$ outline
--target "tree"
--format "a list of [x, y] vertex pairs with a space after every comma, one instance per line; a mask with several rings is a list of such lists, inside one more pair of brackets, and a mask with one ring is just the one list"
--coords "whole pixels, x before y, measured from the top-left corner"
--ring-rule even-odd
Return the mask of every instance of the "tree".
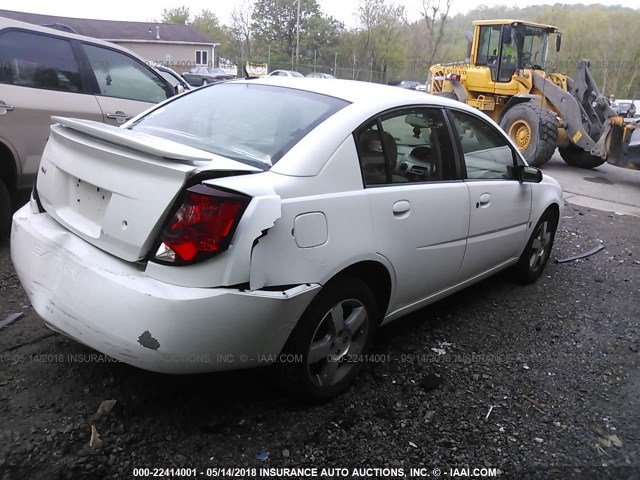
[[[401, 35], [402, 31], [402, 18], [404, 14], [404, 7], [384, 3], [386, 0], [362, 0], [358, 8], [358, 16], [360, 24], [360, 30], [357, 36], [353, 53], [354, 63], [354, 72], [356, 67], [369, 71], [369, 77], [364, 79], [371, 79], [373, 70], [384, 71], [389, 65], [394, 72], [402, 67], [405, 53]], [[387, 80], [381, 77], [382, 82]]]
[[300, 35], [300, 57], [306, 61], [314, 60], [319, 62], [329, 61], [333, 62], [333, 58], [338, 48], [342, 35], [344, 35], [344, 24], [329, 16], [314, 15], [309, 20], [305, 30]]
[[195, 16], [193, 21], [191, 24], [195, 27], [200, 31], [210, 36], [211, 38], [216, 39], [222, 36], [222, 27], [217, 17], [214, 13], [209, 10], [205, 9], [199, 14]]
[[231, 14], [231, 25], [226, 28], [227, 33], [233, 44], [233, 56], [242, 59], [251, 59], [252, 49], [251, 39], [252, 35], [251, 23], [252, 13], [252, 4], [246, 0], [241, 6], [234, 8]]
[[163, 11], [161, 23], [189, 24], [190, 19], [190, 11], [188, 6], [175, 7], [177, 8], [165, 9]]
[[300, 12], [299, 25], [301, 38], [308, 33], [311, 25], [311, 19], [320, 15], [320, 9], [316, 0], [255, 0], [251, 26], [252, 31], [257, 39], [261, 40], [266, 46], [270, 46], [273, 54], [284, 56], [292, 55], [296, 45], [296, 36], [298, 1], [300, 2]]

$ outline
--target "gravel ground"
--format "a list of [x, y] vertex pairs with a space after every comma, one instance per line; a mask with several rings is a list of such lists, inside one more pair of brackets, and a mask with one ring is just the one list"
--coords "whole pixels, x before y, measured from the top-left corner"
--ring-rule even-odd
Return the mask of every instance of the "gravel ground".
[[[560, 258], [590, 249], [602, 242], [606, 249], [588, 258], [564, 264], [551, 264], [539, 282], [525, 287], [512, 284], [507, 275], [499, 275], [380, 330], [372, 359], [349, 392], [326, 404], [312, 406], [295, 404], [272, 387], [264, 370], [181, 377], [154, 374], [116, 363], [46, 328], [31, 309], [11, 265], [8, 245], [0, 246], [0, 321], [18, 311], [26, 315], [0, 330], [0, 479], [132, 478], [134, 467], [194, 467], [205, 476], [209, 467], [290, 468], [317, 468], [317, 478], [355, 478], [353, 468], [364, 478], [381, 478], [387, 473], [410, 477], [410, 468], [428, 468], [417, 476], [434, 478], [437, 467], [444, 479], [479, 468], [496, 468], [502, 478], [640, 478], [640, 289], [640, 219], [567, 206], [553, 255]], [[258, 476], [250, 472], [219, 472], [218, 477], [235, 478]], [[101, 435], [101, 446], [89, 447], [92, 424]], [[96, 413], [103, 400], [117, 400], [110, 413]], [[348, 468], [347, 476], [344, 471], [321, 471], [325, 468]]]

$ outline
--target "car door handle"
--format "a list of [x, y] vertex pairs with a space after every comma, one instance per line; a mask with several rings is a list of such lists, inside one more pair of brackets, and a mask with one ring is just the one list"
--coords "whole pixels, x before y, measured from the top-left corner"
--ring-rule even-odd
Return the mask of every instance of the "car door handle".
[[123, 123], [130, 119], [132, 117], [120, 111], [116, 111], [115, 113], [107, 113], [107, 118], [112, 119], [118, 121], [118, 123]]
[[0, 111], [0, 114], [5, 114], [6, 112], [10, 112], [14, 110], [14, 106], [5, 104], [0, 102], [0, 110], [4, 110], [5, 111]]
[[401, 200], [394, 203], [393, 208], [393, 212], [394, 216], [399, 217], [401, 217], [408, 213], [410, 209], [410, 204], [409, 202], [405, 200]]
[[480, 196], [479, 200], [476, 204], [476, 208], [484, 207], [489, 205], [491, 200], [491, 196], [489, 193], [485, 193]]

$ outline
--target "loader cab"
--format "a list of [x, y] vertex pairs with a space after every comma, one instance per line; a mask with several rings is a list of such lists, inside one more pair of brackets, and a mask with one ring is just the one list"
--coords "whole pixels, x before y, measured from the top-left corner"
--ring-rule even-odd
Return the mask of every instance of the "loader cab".
[[[491, 81], [501, 83], [511, 82], [514, 74], [518, 70], [526, 68], [544, 69], [547, 59], [549, 34], [559, 34], [556, 27], [545, 25], [528, 23], [519, 21], [482, 21], [474, 22], [474, 43], [472, 47], [471, 63], [477, 66], [487, 66], [491, 72]], [[559, 42], [556, 42], [556, 49], [559, 50]]]

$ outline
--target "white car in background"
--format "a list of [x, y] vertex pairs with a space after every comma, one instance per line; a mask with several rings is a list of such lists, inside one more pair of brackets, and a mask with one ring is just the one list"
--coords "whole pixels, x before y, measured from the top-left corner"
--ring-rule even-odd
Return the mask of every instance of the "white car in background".
[[306, 82], [264, 79], [229, 81], [193, 90], [163, 103], [119, 128], [84, 120], [55, 118], [31, 201], [14, 215], [11, 252], [15, 268], [35, 309], [49, 327], [128, 364], [157, 372], [188, 373], [251, 367], [275, 363], [276, 378], [292, 393], [315, 401], [333, 397], [349, 385], [360, 368], [377, 328], [510, 266], [525, 283], [537, 279], [547, 265], [563, 202], [559, 183], [527, 164], [506, 135], [485, 115], [462, 103], [387, 86], [343, 80]]
[[304, 75], [296, 71], [288, 70], [275, 70], [264, 76], [269, 77], [293, 77], [304, 78]]

